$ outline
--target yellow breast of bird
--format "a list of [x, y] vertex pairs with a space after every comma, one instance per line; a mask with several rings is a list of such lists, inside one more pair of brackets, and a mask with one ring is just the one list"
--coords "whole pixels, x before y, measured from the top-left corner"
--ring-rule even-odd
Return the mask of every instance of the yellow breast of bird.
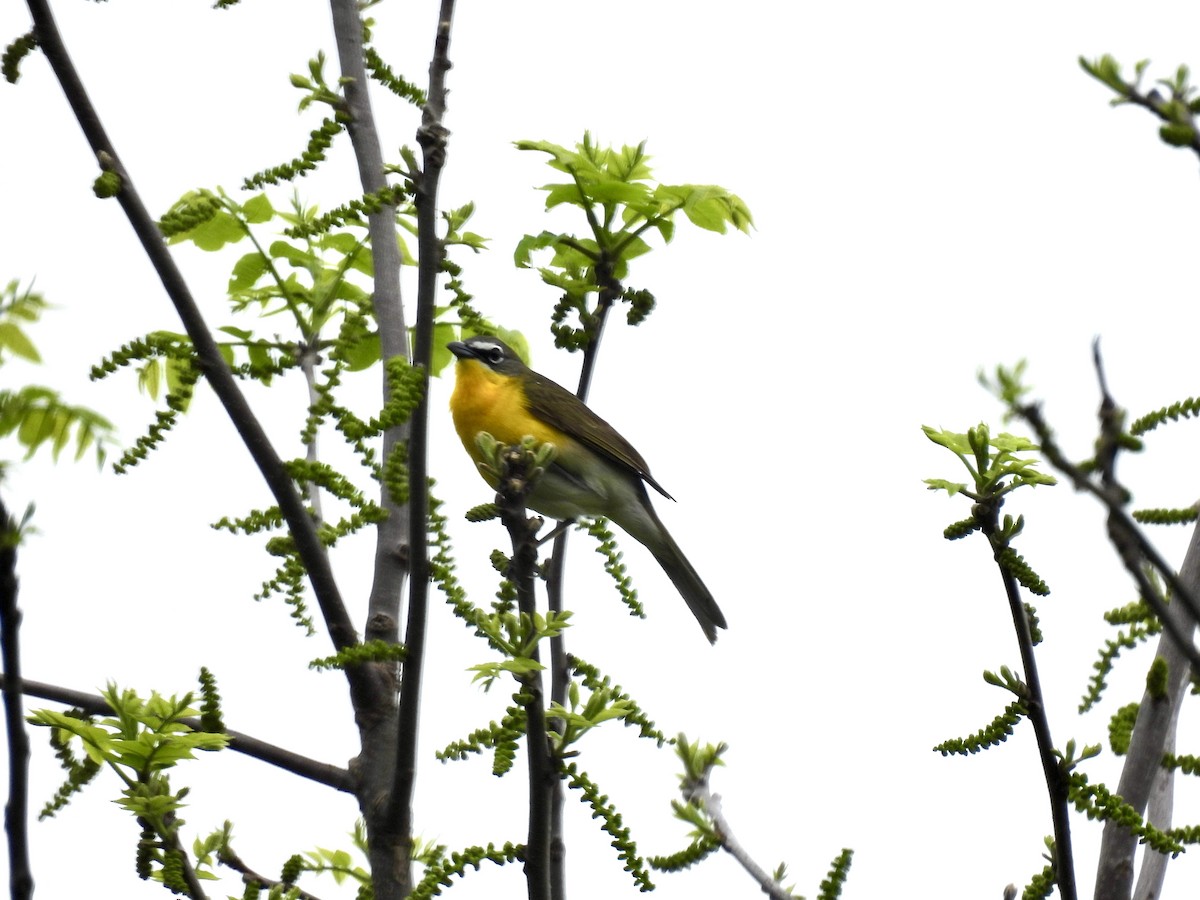
[[476, 434], [486, 431], [502, 443], [518, 444], [525, 435], [531, 435], [540, 442], [551, 442], [561, 447], [570, 441], [565, 434], [537, 419], [529, 410], [525, 392], [518, 378], [498, 374], [476, 360], [460, 360], [456, 368], [456, 382], [450, 403], [456, 430], [469, 454], [478, 462], [481, 456], [476, 444]]

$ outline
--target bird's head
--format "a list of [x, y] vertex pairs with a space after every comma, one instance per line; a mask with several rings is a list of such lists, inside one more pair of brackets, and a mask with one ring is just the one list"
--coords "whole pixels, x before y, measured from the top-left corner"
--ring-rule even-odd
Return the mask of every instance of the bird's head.
[[512, 348], [496, 337], [485, 335], [477, 335], [462, 341], [449, 342], [446, 347], [462, 362], [474, 360], [496, 373], [504, 375], [519, 375], [528, 369]]

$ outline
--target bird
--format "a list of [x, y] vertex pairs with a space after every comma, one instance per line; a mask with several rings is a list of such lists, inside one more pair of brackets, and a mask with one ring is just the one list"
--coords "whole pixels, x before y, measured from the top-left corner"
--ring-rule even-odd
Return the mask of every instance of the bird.
[[486, 431], [502, 444], [519, 444], [526, 435], [555, 446], [557, 454], [535, 482], [526, 500], [529, 509], [564, 522], [583, 516], [602, 517], [612, 521], [651, 552], [688, 605], [710, 643], [715, 643], [718, 628], [727, 628], [725, 617], [705, 584], [656, 514], [645, 486], [674, 501], [670, 494], [654, 479], [645, 460], [623, 436], [571, 392], [527, 366], [507, 343], [493, 336], [479, 335], [446, 344], [456, 359], [456, 383], [449, 403], [456, 431], [486, 481], [495, 488], [495, 477], [486, 466], [476, 435]]

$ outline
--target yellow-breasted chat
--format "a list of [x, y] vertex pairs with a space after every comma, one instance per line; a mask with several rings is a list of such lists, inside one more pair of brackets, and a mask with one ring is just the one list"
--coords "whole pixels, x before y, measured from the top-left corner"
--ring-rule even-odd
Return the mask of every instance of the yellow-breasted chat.
[[[711, 643], [716, 641], [716, 628], [727, 628], [724, 616], [706, 586], [655, 513], [645, 485], [674, 500], [653, 478], [645, 461], [626, 439], [568, 390], [528, 368], [507, 344], [492, 336], [478, 336], [446, 345], [457, 358], [456, 383], [450, 402], [455, 427], [468, 453], [477, 465], [483, 461], [475, 436], [486, 431], [503, 444], [517, 444], [528, 434], [540, 443], [553, 443], [558, 450], [551, 464], [535, 483], [527, 501], [531, 509], [558, 520], [571, 520], [581, 516], [604, 516], [650, 550], [687, 603]], [[481, 473], [494, 488], [495, 482], [480, 468]]]

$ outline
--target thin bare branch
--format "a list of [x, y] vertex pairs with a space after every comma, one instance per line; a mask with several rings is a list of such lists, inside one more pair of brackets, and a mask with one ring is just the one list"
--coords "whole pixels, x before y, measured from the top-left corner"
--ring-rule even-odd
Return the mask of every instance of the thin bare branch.
[[1019, 646], [1027, 696], [1021, 698], [1033, 727], [1050, 803], [1055, 842], [1053, 862], [1055, 881], [1062, 900], [1076, 900], [1078, 895], [1076, 883], [1070, 822], [1069, 783], [1054, 747], [1027, 614], [1017, 580], [1010, 571], [1000, 565], [1001, 572]]
[[257, 885], [268, 891], [277, 889], [280, 896], [293, 897], [297, 900], [321, 900], [316, 896], [293, 885], [286, 885], [282, 882], [262, 875], [251, 868], [231, 848], [227, 847], [220, 852], [218, 858], [219, 862], [242, 875], [243, 883]]
[[4, 701], [9, 761], [9, 795], [4, 814], [10, 873], [9, 879], [11, 900], [27, 900], [32, 897], [34, 884], [29, 856], [28, 833], [28, 769], [30, 750], [24, 715], [19, 633], [22, 616], [17, 602], [18, 586], [16, 567], [17, 526], [0, 499], [0, 659], [6, 679], [12, 686], [12, 691], [5, 691]]
[[684, 787], [684, 794], [687, 799], [697, 801], [711, 818], [723, 849], [730, 853], [758, 884], [763, 892], [775, 900], [795, 900], [794, 896], [760, 866], [750, 855], [737, 839], [732, 827], [723, 814], [721, 795], [712, 793], [706, 772], [703, 777], [691, 781]]
[[450, 68], [449, 46], [454, 7], [454, 0], [442, 0], [429, 72], [430, 84], [417, 139], [422, 149], [423, 169], [418, 178], [416, 201], [418, 221], [419, 266], [414, 364], [422, 373], [421, 400], [412, 414], [408, 458], [410, 492], [408, 512], [413, 525], [410, 537], [410, 565], [412, 575], [405, 632], [406, 656], [402, 672], [396, 764], [388, 814], [389, 825], [410, 842], [415, 824], [412, 803], [416, 780], [416, 756], [429, 597], [428, 522], [429, 505], [428, 432], [429, 365], [433, 354], [433, 322], [438, 276], [442, 268], [444, 247], [438, 233], [438, 193], [449, 133], [444, 123], [446, 104], [445, 76]]
[[[354, 782], [348, 770], [312, 759], [229, 728], [225, 733], [231, 737], [229, 749], [343, 792], [354, 792]], [[104, 716], [112, 714], [112, 709], [102, 696], [41, 682], [25, 680], [21, 683], [24, 694], [77, 708], [90, 715]], [[0, 688], [8, 697], [15, 682], [9, 675], [0, 675]], [[200, 719], [188, 717], [180, 720], [195, 731], [204, 731]]]

